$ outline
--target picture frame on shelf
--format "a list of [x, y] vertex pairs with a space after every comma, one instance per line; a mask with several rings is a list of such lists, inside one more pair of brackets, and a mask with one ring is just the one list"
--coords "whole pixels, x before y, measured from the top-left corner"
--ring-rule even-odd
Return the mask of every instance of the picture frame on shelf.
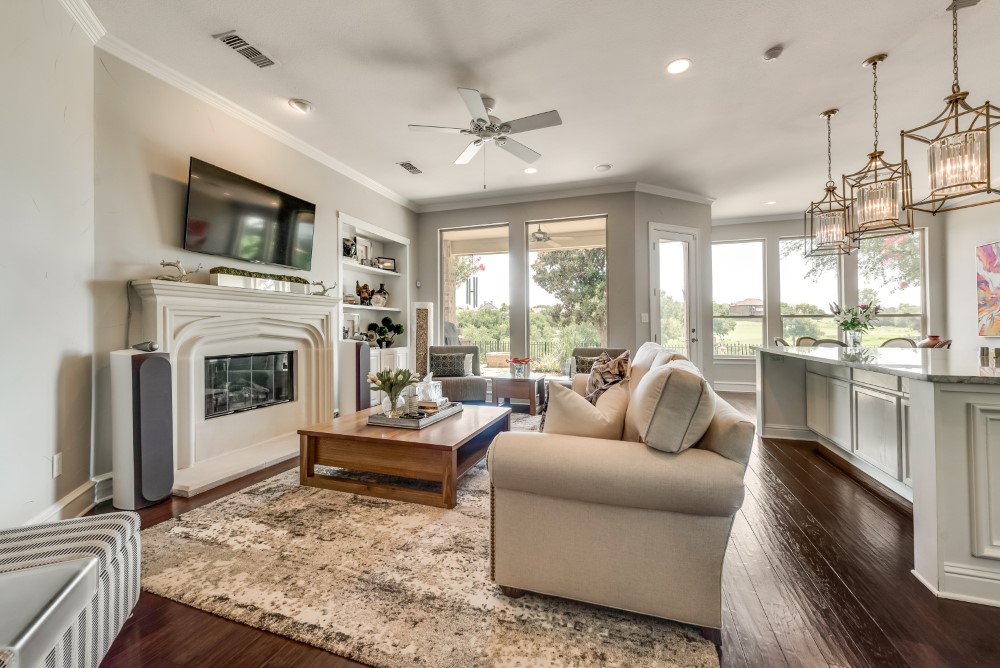
[[376, 258], [378, 264], [378, 268], [389, 271], [396, 272], [396, 262], [395, 258], [385, 257]]
[[346, 314], [344, 320], [344, 327], [347, 333], [346, 338], [353, 339], [360, 331], [360, 314]]
[[343, 251], [343, 256], [352, 259], [357, 259], [357, 246], [354, 240], [346, 237], [342, 239]]
[[354, 239], [356, 247], [356, 259], [363, 264], [367, 264], [372, 258], [372, 248], [373, 248], [371, 240], [356, 235]]

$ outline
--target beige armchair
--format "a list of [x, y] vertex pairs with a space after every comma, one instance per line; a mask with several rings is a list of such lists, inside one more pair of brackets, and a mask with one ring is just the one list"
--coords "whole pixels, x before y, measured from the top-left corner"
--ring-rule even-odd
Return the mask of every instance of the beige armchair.
[[[513, 431], [496, 437], [488, 456], [492, 487], [492, 526], [491, 577], [509, 595], [517, 596], [526, 591], [573, 599], [702, 626], [707, 637], [720, 644], [722, 566], [733, 520], [744, 499], [744, 475], [754, 438], [754, 425], [721, 398], [717, 398], [714, 419], [697, 446], [675, 454], [654, 450], [643, 443]], [[636, 361], [642, 368], [633, 370], [633, 379], [656, 364], [639, 350]]]
[[452, 401], [485, 403], [488, 389], [488, 380], [481, 375], [479, 349], [475, 346], [429, 346], [428, 355], [436, 353], [460, 353], [472, 355], [472, 375], [451, 377], [435, 376], [434, 380], [441, 381], [443, 395]]

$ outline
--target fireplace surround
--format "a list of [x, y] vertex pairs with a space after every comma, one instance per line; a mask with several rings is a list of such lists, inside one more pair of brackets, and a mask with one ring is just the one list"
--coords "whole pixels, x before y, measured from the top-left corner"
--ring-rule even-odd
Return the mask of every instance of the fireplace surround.
[[205, 357], [205, 419], [266, 407], [294, 400], [294, 351], [285, 351]]
[[[334, 398], [334, 345], [339, 341], [335, 297], [266, 292], [249, 289], [149, 280], [133, 282], [132, 287], [141, 300], [141, 338], [158, 342], [160, 351], [170, 354], [173, 371], [175, 478], [174, 495], [190, 496], [246, 474], [298, 455], [297, 428], [333, 418]], [[289, 353], [295, 367], [288, 387], [292, 400], [272, 402], [265, 410], [241, 410], [212, 415], [206, 412], [206, 359], [268, 354]]]

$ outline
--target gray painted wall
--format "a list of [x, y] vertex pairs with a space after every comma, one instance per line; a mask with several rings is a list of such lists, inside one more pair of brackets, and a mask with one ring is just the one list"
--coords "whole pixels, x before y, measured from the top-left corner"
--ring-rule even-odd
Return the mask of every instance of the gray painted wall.
[[[424, 213], [419, 216], [417, 279], [421, 284], [415, 300], [439, 302], [439, 231], [443, 229], [502, 223], [510, 224], [512, 349], [513, 355], [526, 348], [526, 273], [523, 269], [527, 258], [526, 223], [532, 221], [606, 214], [608, 219], [609, 346], [629, 347], [633, 351], [650, 338], [650, 324], [640, 322], [640, 313], [648, 313], [650, 301], [649, 266], [649, 221], [696, 228], [702, 231], [702, 267], [707, 273], [710, 286], [710, 206], [635, 192], [613, 193]], [[711, 326], [709, 301], [707, 310], [709, 331]], [[702, 295], [710, 295], [710, 290], [703, 290]]]
[[[0, 349], [5, 352], [0, 399], [0, 527], [24, 524], [89, 482], [91, 464], [92, 281], [94, 276], [93, 47], [57, 0], [7, 0], [0, 5], [0, 41], [14, 49], [0, 63], [5, 100], [0, 117], [0, 198], [3, 202], [4, 259], [0, 260], [0, 301], [4, 325], [0, 330]], [[53, 480], [51, 459], [56, 452], [62, 452], [62, 475]], [[79, 498], [92, 501], [92, 492], [85, 487]]]
[[[202, 262], [205, 270], [217, 264], [261, 271], [260, 265], [182, 251], [189, 158], [194, 156], [316, 203], [317, 210], [312, 271], [301, 275], [331, 285], [336, 279], [341, 245], [337, 228], [337, 212], [344, 212], [411, 238], [415, 235], [416, 214], [209, 105], [98, 49], [95, 53], [96, 91], [96, 228], [95, 349], [95, 473], [110, 471], [110, 412], [108, 378], [108, 352], [125, 347], [126, 281], [153, 277], [161, 272], [159, 261], [180, 259], [191, 268]], [[207, 282], [207, 273], [201, 273], [194, 281]], [[134, 328], [131, 340], [136, 342], [141, 333]]]

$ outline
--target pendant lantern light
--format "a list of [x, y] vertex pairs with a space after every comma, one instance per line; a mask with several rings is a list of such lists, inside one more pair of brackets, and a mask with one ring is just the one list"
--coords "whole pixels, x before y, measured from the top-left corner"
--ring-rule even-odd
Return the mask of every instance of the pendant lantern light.
[[872, 69], [873, 79], [874, 145], [865, 167], [857, 172], [843, 176], [843, 189], [845, 197], [854, 202], [848, 212], [849, 232], [856, 240], [913, 233], [913, 211], [901, 209], [901, 196], [904, 184], [909, 182], [909, 172], [905, 161], [893, 164], [885, 161], [884, 152], [879, 149], [877, 73], [878, 65], [887, 58], [887, 54], [879, 54], [863, 61], [863, 65]]
[[811, 203], [804, 213], [806, 252], [807, 256], [838, 255], [847, 255], [858, 247], [858, 241], [849, 234], [848, 221], [850, 202], [838, 193], [838, 188], [832, 177], [832, 156], [831, 119], [839, 110], [829, 109], [820, 115], [826, 119], [827, 133], [827, 179], [824, 198]]
[[945, 98], [946, 107], [934, 120], [911, 130], [901, 132], [901, 147], [904, 158], [907, 145], [926, 151], [929, 187], [929, 195], [915, 202], [911, 182], [904, 189], [904, 207], [908, 210], [918, 210], [935, 214], [941, 212], [1000, 202], [1000, 191], [992, 185], [990, 160], [991, 133], [1000, 123], [1000, 109], [987, 101], [979, 107], [971, 107], [967, 102], [968, 92], [960, 90], [958, 71], [958, 9], [978, 4], [979, 0], [954, 0], [949, 7], [952, 18], [953, 81], [951, 94]]

